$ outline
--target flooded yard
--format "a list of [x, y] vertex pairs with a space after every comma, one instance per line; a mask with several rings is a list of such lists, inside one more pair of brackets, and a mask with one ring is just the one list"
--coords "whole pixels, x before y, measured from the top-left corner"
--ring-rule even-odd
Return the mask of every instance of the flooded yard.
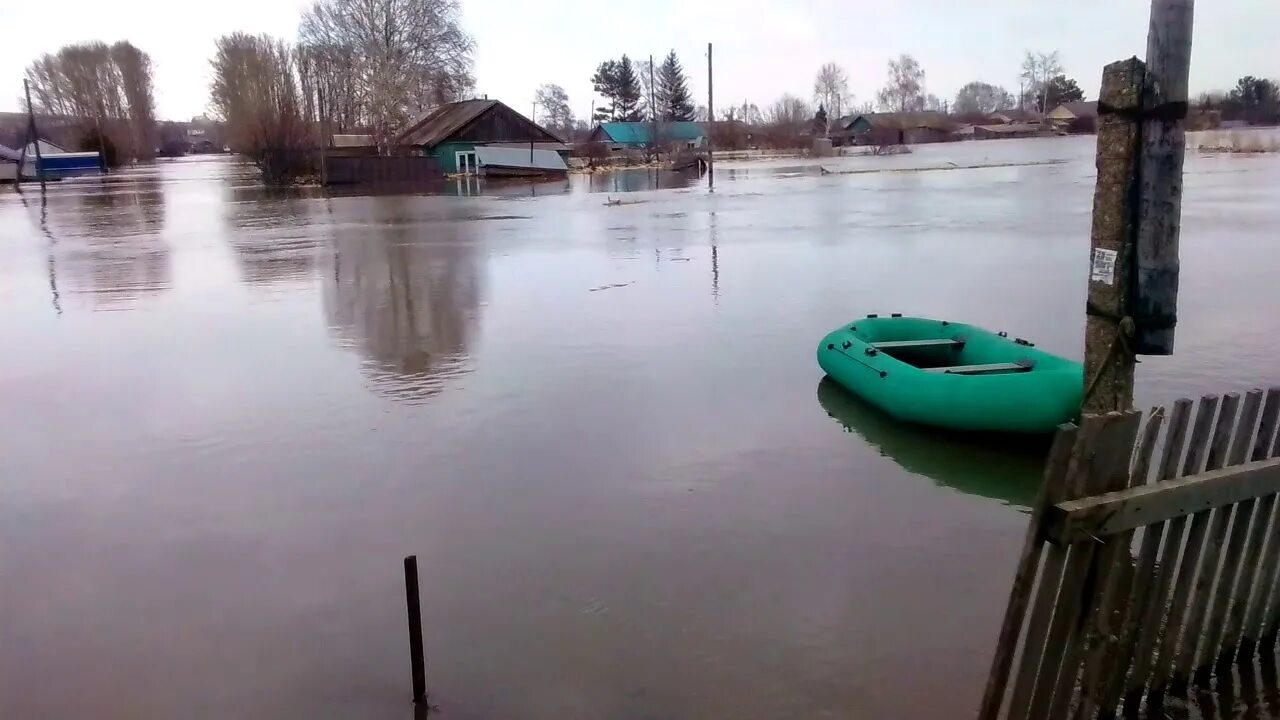
[[[991, 447], [893, 424], [821, 378], [813, 350], [827, 330], [869, 312], [896, 312], [960, 320], [1026, 337], [1053, 353], [1081, 357], [1093, 169], [1093, 137], [919, 145], [911, 155], [717, 164], [714, 194], [703, 179], [641, 170], [534, 185], [456, 182], [445, 196], [348, 196], [256, 188], [251, 170], [225, 157], [180, 159], [95, 179], [0, 191], [0, 717], [411, 717], [401, 557], [419, 555], [429, 691], [446, 718], [960, 717], [976, 710], [1039, 473], [1039, 447]], [[1280, 157], [1187, 153], [1177, 355], [1144, 359], [1138, 370], [1139, 404], [1279, 383]]]

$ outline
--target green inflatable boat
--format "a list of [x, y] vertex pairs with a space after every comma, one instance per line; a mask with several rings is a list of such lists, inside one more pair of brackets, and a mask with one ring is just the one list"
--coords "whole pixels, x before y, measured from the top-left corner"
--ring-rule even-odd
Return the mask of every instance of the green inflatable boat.
[[825, 372], [842, 386], [898, 420], [964, 431], [1048, 433], [1079, 415], [1083, 388], [1083, 365], [1037, 349], [1028, 341], [960, 323], [894, 315], [886, 318], [874, 315], [839, 328], [822, 339], [817, 351], [818, 363]]

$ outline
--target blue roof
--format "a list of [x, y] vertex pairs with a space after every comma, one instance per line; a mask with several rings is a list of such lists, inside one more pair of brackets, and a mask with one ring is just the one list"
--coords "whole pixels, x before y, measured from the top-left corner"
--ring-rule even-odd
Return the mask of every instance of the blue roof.
[[[656, 124], [648, 122], [607, 122], [600, 124], [600, 129], [615, 143], [634, 145], [645, 145], [650, 143], [652, 130]], [[705, 132], [700, 123], [688, 121], [656, 123], [659, 138], [668, 141], [695, 141], [704, 136]]]

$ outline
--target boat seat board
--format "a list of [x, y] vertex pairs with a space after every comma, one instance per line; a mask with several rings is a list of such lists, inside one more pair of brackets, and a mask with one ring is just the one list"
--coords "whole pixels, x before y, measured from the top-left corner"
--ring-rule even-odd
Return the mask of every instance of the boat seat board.
[[942, 367], [924, 368], [924, 372], [951, 374], [979, 374], [1001, 372], [1013, 372], [1028, 371], [1033, 368], [1029, 363], [996, 363]]
[[914, 348], [945, 347], [960, 347], [964, 345], [963, 340], [953, 339], [928, 339], [924, 340], [887, 341], [881, 342], [869, 343], [873, 348], [884, 350]]

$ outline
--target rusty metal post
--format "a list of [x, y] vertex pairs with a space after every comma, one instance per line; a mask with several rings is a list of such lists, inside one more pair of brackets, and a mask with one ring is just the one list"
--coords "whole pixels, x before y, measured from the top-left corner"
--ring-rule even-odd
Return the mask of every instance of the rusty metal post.
[[413, 698], [415, 704], [422, 703], [426, 696], [425, 667], [424, 659], [417, 564], [416, 556], [412, 555], [404, 558], [404, 567], [411, 659]]

